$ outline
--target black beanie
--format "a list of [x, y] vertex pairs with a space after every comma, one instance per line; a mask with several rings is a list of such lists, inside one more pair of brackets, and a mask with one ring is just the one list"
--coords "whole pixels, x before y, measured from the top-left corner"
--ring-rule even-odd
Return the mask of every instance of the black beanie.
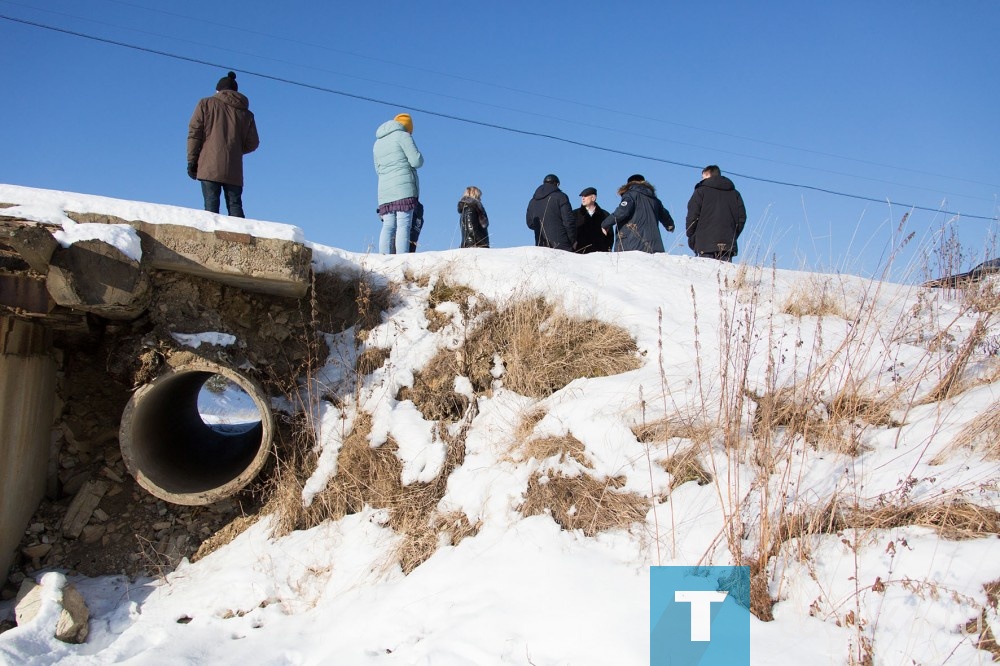
[[629, 177], [627, 181], [628, 183], [637, 182], [644, 182], [645, 180], [644, 176], [640, 174], [634, 174]]
[[229, 90], [238, 91], [238, 86], [236, 80], [236, 74], [230, 70], [227, 75], [219, 80], [216, 87], [216, 91]]
[[560, 183], [558, 177], [554, 174], [549, 174], [544, 177], [543, 182], [544, 183], [559, 185]]

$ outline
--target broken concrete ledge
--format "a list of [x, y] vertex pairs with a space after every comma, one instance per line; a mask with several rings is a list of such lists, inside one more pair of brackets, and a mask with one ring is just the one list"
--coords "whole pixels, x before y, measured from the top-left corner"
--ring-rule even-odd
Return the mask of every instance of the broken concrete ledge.
[[[312, 249], [302, 243], [228, 231], [203, 231], [197, 228], [174, 224], [155, 224], [140, 220], [131, 221], [108, 215], [67, 211], [65, 216], [79, 223], [124, 224], [133, 227], [139, 235], [143, 254], [139, 267], [139, 271], [166, 270], [204, 277], [250, 291], [299, 299], [307, 293], [311, 280]], [[34, 271], [44, 275], [50, 272], [52, 264], [69, 248], [60, 248], [51, 233], [49, 226], [15, 218], [0, 216], [1, 239], [15, 249]], [[93, 283], [107, 272], [103, 265], [94, 268], [74, 267], [74, 271], [89, 270], [99, 275], [61, 279]], [[88, 249], [106, 257], [112, 253], [96, 247], [100, 241], [93, 241]], [[114, 274], [122, 272], [128, 261], [118, 261], [112, 266]], [[121, 307], [121, 303], [112, 303], [111, 313]], [[92, 307], [100, 305], [82, 300], [82, 304]], [[141, 282], [141, 277], [133, 276], [136, 283]]]

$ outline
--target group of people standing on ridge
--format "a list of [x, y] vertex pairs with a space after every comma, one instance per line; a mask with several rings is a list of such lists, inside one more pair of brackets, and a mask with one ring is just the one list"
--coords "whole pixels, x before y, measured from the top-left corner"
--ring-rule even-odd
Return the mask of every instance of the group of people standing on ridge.
[[[661, 223], [667, 232], [675, 232], [675, 222], [656, 194], [655, 187], [640, 174], [633, 174], [617, 192], [621, 202], [609, 213], [596, 204], [596, 188], [588, 187], [580, 192], [581, 206], [572, 211], [567, 195], [559, 189], [560, 182], [556, 175], [548, 173], [528, 204], [526, 215], [527, 226], [534, 231], [536, 245], [580, 253], [636, 250], [651, 253], [665, 252], [659, 229]], [[742, 232], [746, 219], [745, 204], [731, 180], [723, 176], [718, 166], [711, 165], [703, 168], [702, 177], [688, 203], [686, 230], [689, 248], [698, 256], [730, 261], [738, 252], [737, 239]]]
[[[617, 192], [621, 201], [610, 213], [596, 204], [597, 190], [589, 186], [580, 192], [581, 206], [573, 210], [556, 174], [547, 174], [529, 202], [526, 213], [527, 226], [534, 232], [535, 245], [580, 253], [639, 250], [650, 253], [665, 252], [658, 224], [673, 233], [675, 222], [656, 194], [655, 187], [640, 174], [633, 174]], [[247, 97], [238, 92], [235, 72], [230, 72], [217, 83], [215, 95], [199, 100], [189, 124], [187, 147], [187, 174], [201, 183], [205, 209], [218, 214], [223, 192], [229, 216], [243, 217], [243, 156], [259, 147], [259, 136]], [[374, 167], [378, 176], [378, 214], [382, 222], [379, 244], [380, 253], [403, 253], [415, 251], [423, 222], [423, 207], [419, 200], [419, 180], [417, 171], [425, 162], [413, 139], [413, 120], [409, 114], [401, 113], [378, 127], [373, 148]], [[721, 175], [718, 165], [705, 166], [687, 206], [686, 231], [689, 247], [697, 256], [729, 261], [738, 253], [737, 240], [747, 220], [744, 202], [731, 180]], [[457, 205], [462, 247], [489, 248], [488, 220], [479, 187], [468, 186]]]

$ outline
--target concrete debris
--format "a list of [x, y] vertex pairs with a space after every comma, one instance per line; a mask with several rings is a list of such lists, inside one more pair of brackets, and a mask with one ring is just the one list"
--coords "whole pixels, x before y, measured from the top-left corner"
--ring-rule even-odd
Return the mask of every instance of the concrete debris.
[[[89, 610], [83, 597], [72, 584], [66, 583], [61, 590], [60, 611], [53, 637], [64, 642], [78, 644], [84, 642], [89, 632]], [[18, 626], [24, 626], [37, 618], [44, 605], [44, 587], [31, 579], [24, 579], [16, 597], [15, 618]]]
[[89, 610], [83, 597], [71, 584], [67, 584], [62, 591], [62, 611], [56, 626], [55, 638], [64, 642], [78, 644], [85, 641], [89, 633]]
[[83, 529], [89, 522], [93, 513], [110, 487], [108, 482], [103, 480], [92, 480], [85, 483], [68, 507], [64, 521], [62, 531], [65, 536], [72, 538], [78, 538]]

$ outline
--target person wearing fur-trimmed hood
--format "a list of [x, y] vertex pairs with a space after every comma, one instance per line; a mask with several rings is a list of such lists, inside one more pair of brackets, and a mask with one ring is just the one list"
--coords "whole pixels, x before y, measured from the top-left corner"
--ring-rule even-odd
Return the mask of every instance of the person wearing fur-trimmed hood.
[[649, 253], [659, 253], [665, 251], [661, 236], [657, 225], [662, 223], [668, 232], [673, 232], [675, 227], [674, 222], [669, 212], [655, 194], [655, 188], [641, 174], [634, 174], [628, 178], [628, 182], [617, 190], [622, 200], [603, 222], [601, 226], [605, 233], [610, 233], [611, 228], [615, 227], [617, 231], [617, 238], [614, 250], [617, 252], [637, 250]]

